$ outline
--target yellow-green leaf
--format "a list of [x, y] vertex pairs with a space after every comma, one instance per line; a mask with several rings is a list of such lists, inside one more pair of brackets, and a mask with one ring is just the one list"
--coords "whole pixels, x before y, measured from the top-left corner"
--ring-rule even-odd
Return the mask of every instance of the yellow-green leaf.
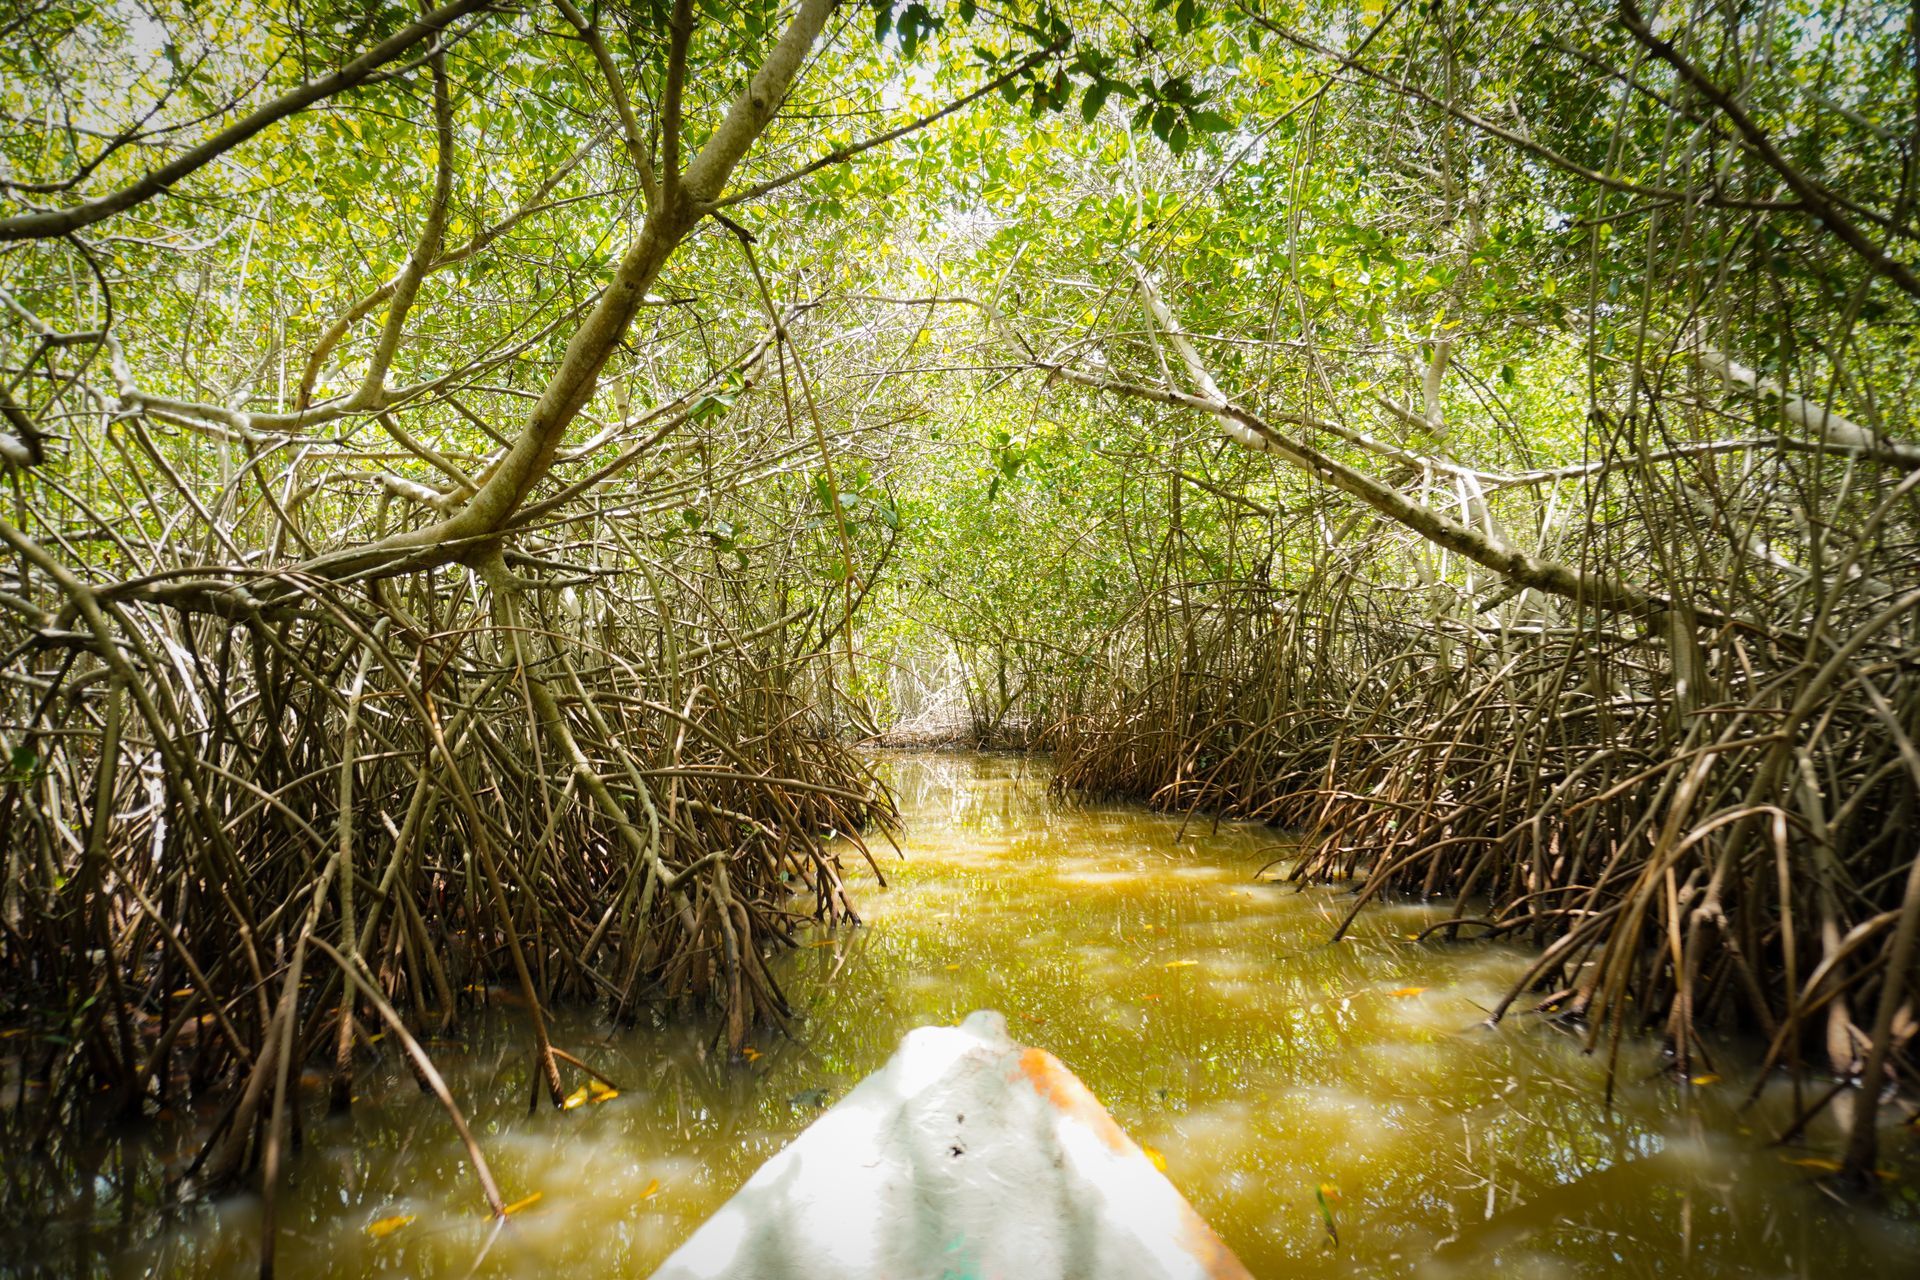
[[415, 1220], [416, 1215], [408, 1214], [401, 1214], [382, 1218], [371, 1223], [365, 1229], [368, 1235], [375, 1239], [383, 1239]]
[[535, 1191], [530, 1194], [505, 1206], [503, 1210], [503, 1216], [509, 1216], [526, 1209], [543, 1199], [543, 1192]]

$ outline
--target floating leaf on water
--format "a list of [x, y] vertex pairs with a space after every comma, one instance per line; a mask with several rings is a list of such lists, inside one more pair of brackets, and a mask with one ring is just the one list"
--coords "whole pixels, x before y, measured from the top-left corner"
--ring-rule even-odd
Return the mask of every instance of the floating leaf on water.
[[1341, 1198], [1337, 1185], [1324, 1181], [1316, 1190], [1316, 1199], [1327, 1231], [1330, 1248], [1337, 1248], [1339, 1243], [1337, 1229], [1331, 1204]]
[[379, 1219], [367, 1225], [365, 1229], [367, 1234], [374, 1239], [383, 1239], [415, 1220], [416, 1214], [400, 1214]]
[[1167, 962], [1163, 967], [1167, 969], [1190, 967], [1196, 966], [1199, 962], [1191, 959], [1183, 959]]
[[1389, 994], [1394, 997], [1404, 998], [1420, 995], [1428, 989], [1423, 986], [1408, 986], [1392, 990]]
[[543, 1192], [535, 1191], [530, 1194], [505, 1206], [502, 1212], [504, 1216], [509, 1216], [528, 1208], [542, 1200]]
[[1843, 1166], [1838, 1162], [1829, 1159], [1814, 1157], [1807, 1157], [1791, 1158], [1782, 1156], [1783, 1160], [1788, 1164], [1828, 1173], [1835, 1173], [1840, 1172]]
[[638, 1195], [639, 1200], [647, 1200], [657, 1195], [661, 1188], [661, 1184], [659, 1178], [653, 1178]]
[[1161, 996], [1157, 994], [1147, 994], [1142, 997], [1142, 1000], [1156, 1002], [1160, 1000]]
[[1688, 1077], [1691, 1085], [1703, 1087], [1718, 1083], [1722, 1077], [1715, 1073], [1705, 1073]]
[[1043, 1016], [1025, 1011], [1020, 1011], [1018, 1016], [1029, 1023], [1038, 1024], [1043, 1024], [1046, 1020]]
[[569, 1111], [573, 1110], [587, 1103], [590, 1097], [588, 1086], [582, 1085], [565, 1098], [563, 1104], [563, 1109]]
[[751, 1063], [756, 1061], [762, 1056], [761, 1052], [749, 1045], [742, 1050], [742, 1055], [747, 1062]]
[[1154, 1166], [1158, 1170], [1164, 1173], [1167, 1169], [1167, 1162], [1163, 1154], [1157, 1149], [1149, 1145], [1141, 1144], [1141, 1151]]
[[946, 971], [956, 971], [960, 969], [961, 965], [957, 963], [951, 963], [944, 966]]

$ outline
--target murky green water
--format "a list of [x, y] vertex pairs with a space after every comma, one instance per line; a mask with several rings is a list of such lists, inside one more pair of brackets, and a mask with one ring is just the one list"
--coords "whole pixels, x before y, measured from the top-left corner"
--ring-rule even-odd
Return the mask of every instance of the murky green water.
[[[1816, 1125], [1803, 1148], [1766, 1145], [1794, 1104], [1784, 1081], [1744, 1112], [1739, 1070], [1698, 1086], [1676, 1086], [1648, 1045], [1624, 1051], [1614, 1109], [1602, 1105], [1602, 1066], [1566, 1033], [1524, 1016], [1489, 1030], [1482, 1018], [1526, 961], [1518, 950], [1407, 941], [1440, 908], [1392, 905], [1369, 913], [1347, 943], [1326, 945], [1343, 897], [1256, 882], [1255, 870], [1284, 851], [1269, 830], [1193, 828], [1131, 808], [1055, 804], [1037, 767], [1004, 757], [896, 757], [889, 766], [907, 815], [906, 862], [887, 866], [890, 889], [855, 877], [866, 927], [784, 958], [780, 979], [806, 1016], [790, 1040], [763, 1036], [750, 1063], [728, 1064], [699, 1029], [612, 1032], [588, 1021], [562, 1021], [556, 1039], [623, 1085], [613, 1100], [529, 1116], [526, 1042], [510, 1009], [432, 1048], [510, 1198], [540, 1197], [494, 1229], [443, 1116], [395, 1059], [367, 1071], [351, 1121], [311, 1119], [282, 1212], [281, 1276], [642, 1277], [828, 1101], [883, 1062], [906, 1029], [990, 1006], [1077, 1071], [1258, 1276], [1913, 1276], [1920, 1273], [1920, 1168], [1913, 1137], [1890, 1129], [1886, 1208], [1846, 1209], [1816, 1185], [1819, 1162], [1837, 1151], [1836, 1131]], [[161, 1153], [115, 1142], [62, 1188], [57, 1219], [19, 1227], [36, 1193], [29, 1161], [3, 1156], [16, 1225], [0, 1248], [0, 1267], [16, 1273], [254, 1276], [259, 1205], [248, 1197], [162, 1215], [149, 1202]], [[1324, 1187], [1338, 1242], [1319, 1207]]]

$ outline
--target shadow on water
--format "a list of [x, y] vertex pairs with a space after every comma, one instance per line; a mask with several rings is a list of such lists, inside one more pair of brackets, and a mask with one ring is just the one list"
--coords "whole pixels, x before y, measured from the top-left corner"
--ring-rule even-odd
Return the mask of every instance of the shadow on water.
[[[776, 963], [781, 982], [803, 1014], [788, 1037], [761, 1035], [744, 1063], [726, 1061], [704, 1025], [614, 1030], [583, 1016], [560, 1020], [558, 1037], [620, 1084], [619, 1096], [528, 1116], [529, 1064], [517, 1014], [500, 1006], [431, 1047], [517, 1211], [495, 1231], [443, 1116], [394, 1055], [364, 1071], [351, 1120], [327, 1121], [319, 1082], [306, 1094], [304, 1145], [291, 1174], [278, 1264], [282, 1276], [642, 1276], [808, 1121], [883, 1061], [908, 1028], [999, 1007], [1018, 1036], [1052, 1050], [1076, 1070], [1259, 1276], [1565, 1276], [1911, 1276], [1920, 1250], [1920, 1160], [1897, 1142], [1883, 1211], [1846, 1209], [1819, 1189], [1816, 1176], [1839, 1140], [1824, 1126], [1791, 1150], [1766, 1145], [1794, 1108], [1789, 1085], [1770, 1085], [1746, 1112], [1738, 1073], [1674, 1083], [1651, 1045], [1628, 1045], [1613, 1109], [1603, 1105], [1603, 1065], [1566, 1032], [1527, 1017], [1488, 1029], [1483, 1017], [1526, 961], [1517, 949], [1410, 941], [1445, 908], [1406, 903], [1372, 909], [1345, 944], [1325, 943], [1343, 908], [1338, 891], [1258, 883], [1253, 873], [1285, 849], [1262, 827], [1192, 825], [1137, 809], [1054, 801], [1037, 766], [1010, 756], [894, 756], [888, 766], [909, 824], [885, 891], [862, 868], [853, 881], [867, 927], [813, 940]], [[140, 1133], [5, 1156], [0, 1270], [24, 1275], [255, 1275], [258, 1204], [246, 1196], [172, 1210], [160, 1203], [164, 1172], [183, 1157], [191, 1116]], [[30, 1126], [17, 1075], [6, 1082], [10, 1135], [32, 1134]]]

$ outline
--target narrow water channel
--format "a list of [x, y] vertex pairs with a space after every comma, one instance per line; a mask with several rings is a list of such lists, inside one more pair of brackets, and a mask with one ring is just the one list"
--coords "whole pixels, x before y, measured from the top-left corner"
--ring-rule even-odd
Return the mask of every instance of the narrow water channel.
[[[1484, 1016], [1526, 961], [1518, 949], [1410, 941], [1442, 907], [1394, 904], [1369, 911], [1346, 943], [1326, 942], [1346, 902], [1335, 888], [1303, 891], [1255, 878], [1285, 848], [1268, 829], [1193, 825], [1133, 808], [1050, 800], [1040, 767], [1011, 757], [891, 756], [885, 765], [905, 808], [904, 862], [879, 847], [887, 889], [860, 868], [853, 879], [866, 927], [815, 942], [781, 961], [780, 980], [805, 1015], [790, 1038], [762, 1035], [745, 1064], [729, 1064], [701, 1029], [614, 1031], [584, 1020], [562, 1021], [556, 1038], [621, 1084], [619, 1096], [529, 1117], [525, 1040], [509, 1007], [432, 1047], [511, 1200], [534, 1198], [494, 1231], [446, 1122], [395, 1059], [368, 1071], [350, 1121], [309, 1123], [282, 1214], [281, 1276], [643, 1277], [762, 1162], [889, 1054], [907, 1029], [989, 1007], [1004, 1011], [1016, 1036], [1050, 1049], [1076, 1071], [1258, 1276], [1913, 1276], [1920, 1273], [1914, 1142], [1890, 1154], [1882, 1209], [1845, 1208], [1816, 1184], [1838, 1137], [1816, 1125], [1804, 1147], [1768, 1146], [1794, 1101], [1784, 1080], [1745, 1111], [1737, 1045], [1694, 1085], [1674, 1082], [1649, 1044], [1623, 1047], [1613, 1108], [1603, 1100], [1604, 1064], [1572, 1035], [1528, 1016], [1489, 1029]], [[57, 1221], [14, 1230], [3, 1255], [8, 1270], [155, 1276], [254, 1276], [258, 1204], [244, 1196], [168, 1217], [142, 1201], [142, 1169], [168, 1156], [118, 1143], [102, 1151], [93, 1186], [66, 1190]]]

